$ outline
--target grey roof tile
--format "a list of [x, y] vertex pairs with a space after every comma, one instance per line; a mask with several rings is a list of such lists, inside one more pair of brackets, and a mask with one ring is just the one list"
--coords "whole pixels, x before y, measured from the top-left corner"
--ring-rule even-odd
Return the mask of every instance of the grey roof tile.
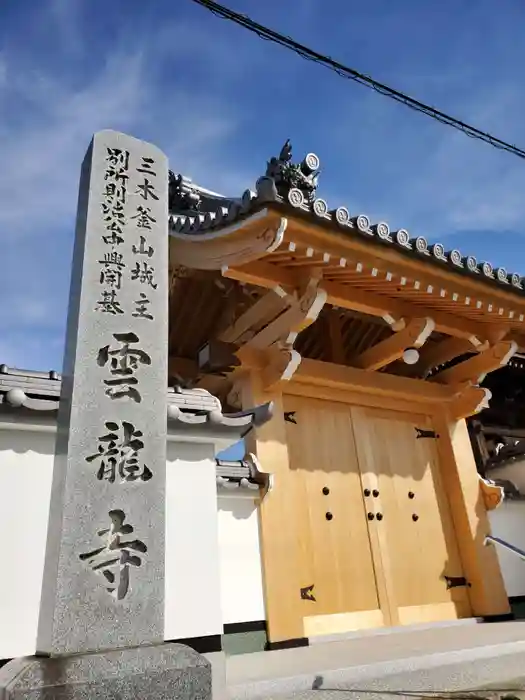
[[292, 149], [288, 140], [277, 158], [269, 159], [265, 175], [258, 179], [255, 193], [247, 189], [240, 199], [223, 197], [199, 187], [186, 178], [171, 174], [178, 184], [172, 188], [173, 195], [170, 200], [170, 228], [172, 235], [190, 239], [249, 217], [263, 209], [269, 203], [315, 220], [322, 224], [354, 236], [366, 237], [377, 244], [390, 246], [411, 257], [422, 258], [436, 265], [448, 267], [451, 271], [477, 278], [490, 284], [507, 287], [510, 291], [522, 295], [525, 285], [525, 278], [502, 267], [495, 267], [488, 261], [479, 262], [473, 255], [465, 255], [456, 249], [447, 250], [441, 242], [430, 244], [423, 236], [411, 237], [406, 229], [391, 230], [386, 222], [371, 223], [365, 214], [352, 215], [346, 207], [331, 208], [325, 200], [316, 196], [320, 162], [316, 154], [310, 153], [298, 164], [292, 163]]
[[[253, 428], [262, 425], [271, 418], [273, 405], [269, 403], [244, 411], [232, 414], [224, 414], [219, 400], [204, 389], [187, 389], [175, 387], [167, 390], [168, 407], [167, 411], [168, 425], [173, 428], [179, 426], [189, 433], [211, 433], [233, 438], [241, 438]], [[55, 372], [36, 372], [10, 368], [5, 365], [0, 365], [0, 409], [44, 412], [57, 413], [60, 395], [61, 375]], [[243, 488], [258, 489], [266, 483], [254, 465], [255, 461], [228, 462], [217, 460], [218, 485], [228, 488]]]

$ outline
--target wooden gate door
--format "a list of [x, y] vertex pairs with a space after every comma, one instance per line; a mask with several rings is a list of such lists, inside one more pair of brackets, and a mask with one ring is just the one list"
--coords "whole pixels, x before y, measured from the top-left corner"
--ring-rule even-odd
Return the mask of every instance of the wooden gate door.
[[355, 434], [359, 437], [356, 444], [365, 493], [365, 499], [374, 557], [382, 563], [378, 574], [382, 577], [393, 624], [407, 624], [467, 617], [471, 614], [458, 548], [449, 505], [440, 471], [432, 424], [428, 417], [383, 411], [376, 409], [352, 408], [352, 416]]
[[291, 470], [289, 498], [294, 500], [294, 511], [299, 514], [300, 558], [301, 605], [305, 636], [329, 634], [370, 627], [379, 627], [391, 623], [381, 608], [377, 589], [360, 473], [357, 458], [350, 406], [315, 399], [284, 396], [284, 405]]

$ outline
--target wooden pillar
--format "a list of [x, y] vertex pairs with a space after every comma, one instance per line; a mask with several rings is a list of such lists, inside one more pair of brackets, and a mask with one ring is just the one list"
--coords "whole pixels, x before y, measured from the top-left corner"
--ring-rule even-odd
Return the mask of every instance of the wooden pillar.
[[300, 610], [300, 584], [298, 576], [298, 548], [300, 540], [294, 509], [295, 503], [286, 437], [282, 394], [279, 390], [268, 393], [263, 391], [257, 373], [251, 373], [240, 380], [240, 392], [243, 407], [256, 405], [272, 400], [274, 404], [274, 416], [271, 421], [255, 431], [251, 431], [246, 439], [247, 451], [256, 454], [263, 471], [273, 474], [273, 487], [261, 501], [258, 509], [261, 553], [268, 638], [271, 647], [277, 643], [299, 640], [304, 637], [302, 618]]
[[465, 420], [450, 423], [444, 415], [436, 419], [436, 427], [441, 437], [437, 442], [440, 455], [441, 468], [451, 506], [453, 519], [465, 576], [470, 583], [469, 594], [473, 615], [478, 616], [486, 616], [506, 614], [511, 612], [496, 551], [493, 546], [484, 546], [484, 537], [490, 533], [490, 525], [479, 484], [479, 478]]

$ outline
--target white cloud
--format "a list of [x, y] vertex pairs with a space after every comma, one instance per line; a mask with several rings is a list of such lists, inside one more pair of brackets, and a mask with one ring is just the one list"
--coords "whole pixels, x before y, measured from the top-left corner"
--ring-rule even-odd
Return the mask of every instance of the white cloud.
[[[0, 175], [0, 237], [13, 241], [23, 236], [36, 237], [54, 227], [72, 223], [76, 202], [78, 177], [83, 156], [93, 133], [104, 128], [123, 130], [153, 141], [171, 156], [170, 167], [193, 177], [218, 182], [225, 188], [234, 187], [236, 193], [247, 186], [234, 162], [224, 163], [220, 147], [238, 128], [238, 109], [215, 94], [182, 87], [167, 90], [155, 74], [155, 63], [166, 49], [166, 36], [159, 39], [159, 52], [153, 54], [153, 45], [131, 49], [124, 43], [114, 48], [105, 65], [81, 85], [72, 87], [63, 77], [37, 68], [17, 73], [16, 80], [9, 85], [12, 97], [30, 106], [16, 123], [0, 125], [3, 147]], [[191, 35], [190, 27], [172, 27], [171, 34], [166, 28], [166, 35]], [[174, 43], [173, 57], [185, 52], [185, 44]], [[223, 58], [235, 56], [231, 47], [224, 47]], [[53, 4], [62, 11], [64, 2], [55, 0]], [[211, 54], [207, 58], [209, 66], [213, 63]]]
[[69, 91], [54, 78], [43, 73], [32, 75], [30, 81], [20, 75], [16, 89], [18, 94], [32, 100], [38, 111], [33, 119], [4, 131], [3, 167], [0, 173], [0, 227], [2, 239], [13, 239], [25, 234], [35, 236], [49, 228], [64, 223], [74, 210], [76, 198], [76, 179], [83, 154], [87, 146], [90, 133], [116, 121], [123, 123], [134, 120], [140, 105], [142, 66], [141, 56], [121, 55], [112, 58], [101, 73], [87, 86], [77, 91]]
[[[0, 362], [38, 368], [46, 367], [53, 355], [61, 356], [61, 343], [44, 343], [43, 337], [62, 337], [64, 332], [78, 182], [81, 163], [92, 134], [100, 129], [115, 128], [154, 142], [169, 155], [171, 167], [207, 185], [237, 194], [245, 188], [247, 180], [233, 162], [222, 157], [222, 147], [238, 128], [238, 112], [235, 106], [214, 95], [177, 84], [175, 89], [167, 90], [156, 73], [154, 45], [133, 46], [124, 38], [112, 51], [106, 62], [81, 81], [74, 76], [26, 61], [18, 62], [16, 55], [0, 55], [0, 82], [8, 60], [19, 67], [2, 88], [17, 118], [5, 119], [0, 109], [0, 137], [3, 143], [0, 176], [0, 239], [2, 246], [2, 262], [0, 322], [4, 330], [0, 344]], [[65, 31], [70, 24], [74, 30], [75, 15], [62, 0], [53, 0], [53, 10], [59, 17]]]

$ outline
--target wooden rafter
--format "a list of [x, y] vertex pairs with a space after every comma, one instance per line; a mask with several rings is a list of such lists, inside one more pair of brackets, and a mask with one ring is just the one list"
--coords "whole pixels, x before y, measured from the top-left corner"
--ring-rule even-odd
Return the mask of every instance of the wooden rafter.
[[[327, 302], [335, 306], [360, 312], [365, 314], [382, 317], [389, 315], [398, 318], [411, 318], [421, 313], [421, 308], [411, 302], [396, 298], [395, 299], [379, 293], [333, 282], [323, 281], [322, 286], [327, 294]], [[272, 288], [276, 283], [286, 288], [292, 288], [297, 285], [297, 278], [290, 270], [286, 270], [264, 262], [256, 262], [246, 265], [224, 269], [222, 273], [225, 277], [258, 286]], [[483, 339], [486, 331], [486, 325], [471, 319], [461, 318], [454, 314], [444, 311], [432, 310], [431, 314], [437, 331], [456, 337], [469, 338], [473, 335]]]
[[403, 329], [396, 332], [391, 336], [371, 347], [363, 352], [355, 358], [353, 364], [357, 367], [370, 371], [379, 369], [391, 363], [402, 356], [406, 348], [419, 348], [424, 344], [431, 334], [434, 329], [434, 321], [430, 318], [412, 319]]
[[477, 355], [439, 373], [431, 380], [448, 385], [468, 383], [475, 385], [480, 383], [488, 373], [502, 366], [506, 365], [517, 350], [517, 343], [513, 341], [502, 341], [485, 350]]

